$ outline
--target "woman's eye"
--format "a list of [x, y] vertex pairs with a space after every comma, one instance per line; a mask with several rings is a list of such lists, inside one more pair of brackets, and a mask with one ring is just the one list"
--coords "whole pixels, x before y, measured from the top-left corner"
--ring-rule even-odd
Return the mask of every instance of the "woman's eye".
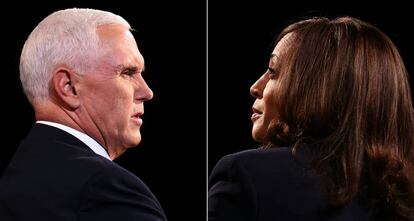
[[276, 74], [270, 73], [269, 76], [270, 79], [276, 79], [277, 78]]
[[277, 77], [277, 72], [273, 69], [272, 68], [268, 68], [267, 72], [268, 72], [269, 79], [276, 79]]

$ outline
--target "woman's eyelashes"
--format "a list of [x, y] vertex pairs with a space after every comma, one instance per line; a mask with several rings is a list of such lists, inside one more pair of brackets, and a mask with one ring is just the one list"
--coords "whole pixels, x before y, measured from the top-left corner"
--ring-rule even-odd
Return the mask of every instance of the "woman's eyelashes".
[[271, 79], [276, 79], [277, 77], [277, 71], [274, 69], [270, 67], [268, 67], [267, 72], [270, 80]]

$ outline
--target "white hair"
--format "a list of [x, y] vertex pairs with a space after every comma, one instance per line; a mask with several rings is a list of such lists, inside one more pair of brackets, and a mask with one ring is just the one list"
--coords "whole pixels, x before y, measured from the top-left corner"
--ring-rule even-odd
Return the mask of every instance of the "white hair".
[[71, 69], [80, 74], [93, 70], [98, 59], [99, 45], [99, 37], [97, 33], [97, 28], [102, 25], [113, 24], [122, 25], [129, 29], [131, 28], [127, 21], [121, 17], [110, 12], [92, 9], [82, 9], [75, 8], [57, 11], [48, 16], [42, 21], [37, 26], [30, 34], [24, 45], [20, 59], [20, 78], [24, 92], [31, 103], [38, 102], [46, 100], [49, 96], [48, 88], [54, 69], [59, 66], [63, 66]]

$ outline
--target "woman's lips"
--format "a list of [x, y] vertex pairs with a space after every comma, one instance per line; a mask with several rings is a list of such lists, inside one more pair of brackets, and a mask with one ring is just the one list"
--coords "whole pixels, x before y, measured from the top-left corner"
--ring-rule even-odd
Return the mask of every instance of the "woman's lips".
[[257, 119], [261, 117], [262, 113], [262, 112], [257, 109], [253, 107], [252, 109], [253, 115], [252, 113], [251, 119], [253, 122], [257, 120]]

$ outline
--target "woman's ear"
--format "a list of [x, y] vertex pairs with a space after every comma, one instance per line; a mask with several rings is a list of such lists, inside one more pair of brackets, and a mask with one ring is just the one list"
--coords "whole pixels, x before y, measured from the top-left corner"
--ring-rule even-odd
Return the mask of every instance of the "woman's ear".
[[52, 77], [51, 82], [50, 89], [52, 93], [51, 94], [56, 101], [60, 103], [64, 106], [73, 110], [76, 109], [80, 106], [80, 102], [77, 90], [78, 82], [77, 77], [74, 71], [63, 67], [55, 70]]

